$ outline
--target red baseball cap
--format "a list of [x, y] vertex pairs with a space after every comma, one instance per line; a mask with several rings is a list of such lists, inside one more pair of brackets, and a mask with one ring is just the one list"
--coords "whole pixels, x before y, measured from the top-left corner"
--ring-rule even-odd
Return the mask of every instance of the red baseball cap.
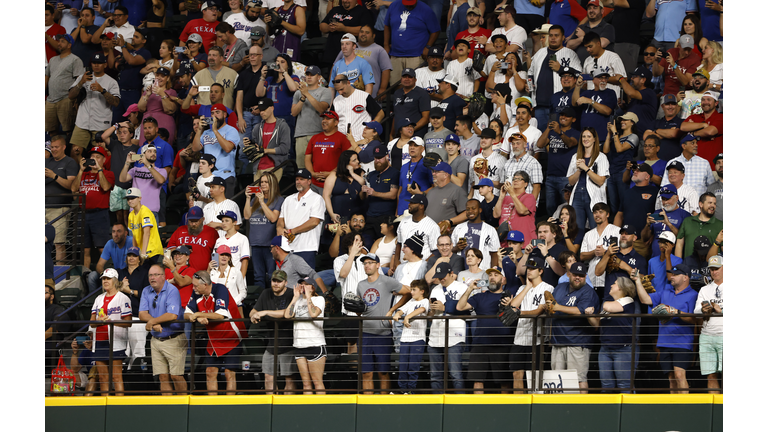
[[412, 6], [416, 4], [417, 2], [417, 0], [402, 0], [402, 4], [406, 6]]
[[89, 150], [88, 155], [89, 156], [93, 153], [98, 153], [105, 157], [105, 158], [108, 157], [107, 151], [102, 147], [98, 146], [94, 146]]
[[339, 120], [339, 116], [338, 115], [335, 111], [329, 110], [328, 110], [319, 115], [322, 117], [326, 117], [331, 118], [338, 120]]
[[227, 108], [224, 104], [220, 103], [217, 103], [211, 107], [211, 111], [216, 110], [218, 110], [222, 111], [226, 113], [227, 112]]

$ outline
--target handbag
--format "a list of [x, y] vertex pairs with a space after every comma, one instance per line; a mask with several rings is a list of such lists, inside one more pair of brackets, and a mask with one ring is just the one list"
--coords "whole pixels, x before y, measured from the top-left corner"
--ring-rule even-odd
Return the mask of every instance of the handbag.
[[66, 366], [62, 355], [60, 355], [57, 368], [52, 371], [50, 389], [51, 393], [62, 395], [71, 395], [74, 393], [75, 385], [75, 380], [73, 371]]

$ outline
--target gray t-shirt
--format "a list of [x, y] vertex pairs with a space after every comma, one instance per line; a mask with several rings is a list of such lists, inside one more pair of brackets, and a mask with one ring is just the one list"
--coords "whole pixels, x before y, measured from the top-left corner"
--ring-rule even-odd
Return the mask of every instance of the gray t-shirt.
[[76, 55], [71, 54], [62, 59], [61, 56], [52, 57], [46, 69], [46, 76], [49, 77], [48, 84], [49, 95], [46, 102], [55, 103], [67, 97], [69, 90], [76, 79], [85, 72], [82, 60]]
[[314, 269], [309, 266], [304, 259], [294, 253], [290, 253], [286, 258], [279, 268], [286, 272], [288, 278], [287, 281], [287, 286], [292, 287], [296, 285], [301, 278], [308, 277], [313, 278], [313, 280], [318, 278], [318, 276]]
[[443, 161], [448, 161], [448, 156], [446, 151], [444, 148], [444, 144], [445, 138], [453, 132], [444, 127], [440, 132], [428, 131], [424, 137], [425, 147], [425, 153], [433, 152], [439, 154]]
[[452, 174], [455, 175], [462, 173], [466, 174], [466, 175], [462, 189], [466, 191], [467, 195], [469, 192], [469, 188], [468, 184], [469, 182], [469, 160], [459, 155], [451, 162], [449, 164], [452, 170]]
[[263, 54], [262, 62], [265, 64], [273, 62], [277, 59], [277, 55], [281, 53], [274, 47], [270, 45], [266, 45], [262, 48]]
[[[322, 132], [321, 118], [318, 113], [309, 101], [303, 104], [302, 109], [296, 119], [295, 132], [294, 137], [313, 136]], [[326, 87], [319, 86], [316, 90], [309, 90], [309, 94], [318, 101], [327, 103], [329, 108], [333, 101], [333, 90]], [[297, 104], [302, 96], [300, 90], [293, 93], [293, 104]]]
[[[58, 184], [58, 182], [51, 178], [45, 177], [45, 192], [46, 196], [45, 201], [45, 205], [69, 205], [72, 201], [72, 197], [47, 197], [50, 195], [71, 194], [70, 190], [65, 188]], [[68, 156], [64, 156], [61, 160], [57, 161], [50, 157], [45, 160], [45, 167], [51, 170], [60, 177], [76, 176], [79, 172], [79, 168], [76, 162]]]
[[248, 54], [248, 50], [249, 48], [244, 41], [238, 38], [235, 43], [233, 47], [230, 51], [229, 55], [225, 55], [225, 61], [229, 62], [230, 67], [242, 61], [244, 57]]
[[707, 187], [707, 192], [713, 193], [716, 197], [716, 204], [715, 217], [718, 219], [723, 220], [723, 183], [721, 179], [712, 184]]
[[[104, 96], [97, 91], [92, 90], [91, 87], [94, 81], [99, 83], [104, 90], [116, 97], [120, 97], [118, 82], [105, 73], [100, 77], [94, 77], [91, 81], [87, 81], [83, 87], [86, 92], [86, 98], [79, 106], [75, 123], [79, 128], [89, 131], [101, 131], [106, 130], [110, 126], [112, 119], [112, 107], [108, 105]], [[75, 87], [80, 79], [79, 75], [70, 87]]]
[[[392, 306], [393, 292], [397, 293], [401, 290], [402, 286], [396, 279], [383, 275], [379, 275], [376, 281], [371, 283], [366, 279], [358, 283], [357, 293], [363, 300], [367, 306], [367, 310], [361, 315], [365, 317], [369, 316], [384, 317]], [[363, 332], [378, 335], [391, 335], [390, 321], [383, 322], [379, 320], [367, 320], [363, 322]]]
[[427, 192], [427, 198], [430, 204], [425, 211], [425, 215], [438, 222], [455, 217], [466, 209], [467, 197], [467, 193], [464, 189], [449, 181], [447, 185], [442, 187], [435, 186]]

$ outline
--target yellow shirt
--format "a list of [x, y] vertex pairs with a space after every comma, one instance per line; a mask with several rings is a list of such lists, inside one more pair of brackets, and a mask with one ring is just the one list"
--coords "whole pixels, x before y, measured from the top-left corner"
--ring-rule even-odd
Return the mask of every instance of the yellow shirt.
[[134, 245], [140, 249], [143, 243], [143, 227], [151, 227], [147, 253], [148, 257], [152, 257], [163, 253], [163, 247], [161, 242], [159, 233], [154, 215], [146, 206], [142, 205], [138, 213], [131, 211], [129, 214], [129, 228], [132, 232], [134, 241]]

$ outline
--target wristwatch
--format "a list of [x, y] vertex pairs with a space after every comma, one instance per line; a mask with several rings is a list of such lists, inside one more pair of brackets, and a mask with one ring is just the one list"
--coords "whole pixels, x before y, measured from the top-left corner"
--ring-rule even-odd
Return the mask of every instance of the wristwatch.
[[301, 102], [306, 102], [307, 98], [302, 96], [300, 99]]

